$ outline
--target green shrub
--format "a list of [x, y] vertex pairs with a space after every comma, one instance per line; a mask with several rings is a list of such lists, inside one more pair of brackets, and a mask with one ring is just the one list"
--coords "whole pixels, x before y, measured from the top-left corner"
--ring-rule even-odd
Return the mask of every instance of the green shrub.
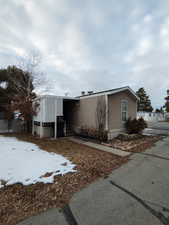
[[147, 124], [143, 118], [136, 119], [136, 118], [132, 120], [130, 117], [126, 122], [125, 125], [125, 127], [128, 133], [131, 134], [140, 134], [146, 127], [147, 129]]

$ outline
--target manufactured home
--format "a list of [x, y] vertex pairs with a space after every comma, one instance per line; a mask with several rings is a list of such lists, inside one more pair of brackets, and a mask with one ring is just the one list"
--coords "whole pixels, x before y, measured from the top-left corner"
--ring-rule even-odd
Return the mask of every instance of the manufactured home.
[[58, 96], [48, 95], [41, 96], [38, 98], [39, 104], [39, 108], [37, 114], [33, 119], [33, 134], [42, 137], [51, 137], [56, 138], [70, 135], [74, 133], [80, 133], [81, 127], [86, 127], [90, 129], [97, 129], [96, 115], [97, 110], [98, 100], [100, 99], [104, 100], [105, 104], [105, 113], [106, 111], [104, 128], [108, 133], [108, 138], [110, 139], [115, 136], [120, 132], [124, 130], [124, 123], [129, 117], [133, 118], [137, 118], [137, 102], [138, 98], [135, 93], [131, 88], [127, 86], [127, 87], [118, 88], [99, 92], [90, 92], [86, 93], [82, 92], [82, 95], [77, 97]]

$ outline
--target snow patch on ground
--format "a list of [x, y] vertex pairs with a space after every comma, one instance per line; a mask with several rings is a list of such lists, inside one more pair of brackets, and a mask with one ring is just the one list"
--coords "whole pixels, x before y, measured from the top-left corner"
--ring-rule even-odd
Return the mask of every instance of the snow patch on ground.
[[[76, 165], [72, 163], [64, 157], [58, 154], [48, 152], [41, 149], [36, 145], [32, 143], [21, 141], [13, 137], [8, 137], [0, 136], [0, 188], [4, 187], [4, 185], [11, 185], [17, 183], [21, 183], [24, 185], [34, 184], [38, 182], [49, 183], [53, 183], [55, 175], [59, 175], [59, 174], [63, 175], [70, 172], [75, 172], [74, 168]], [[43, 176], [47, 173], [49, 173], [47, 177]]]

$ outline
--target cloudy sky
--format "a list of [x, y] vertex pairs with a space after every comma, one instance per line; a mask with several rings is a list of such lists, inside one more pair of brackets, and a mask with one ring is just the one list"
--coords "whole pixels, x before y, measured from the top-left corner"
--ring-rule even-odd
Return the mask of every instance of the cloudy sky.
[[0, 0], [1, 5], [0, 16], [0, 66], [5, 67], [11, 64], [15, 64], [18, 59], [32, 51], [38, 51], [42, 57], [40, 68], [48, 77], [52, 93], [62, 95], [67, 92], [71, 95], [79, 95], [82, 90], [92, 90], [96, 91], [130, 85], [135, 91], [140, 87], [144, 86], [151, 97], [154, 108], [162, 105], [166, 90], [169, 86], [169, 0], [106, 0], [108, 1], [99, 0]]

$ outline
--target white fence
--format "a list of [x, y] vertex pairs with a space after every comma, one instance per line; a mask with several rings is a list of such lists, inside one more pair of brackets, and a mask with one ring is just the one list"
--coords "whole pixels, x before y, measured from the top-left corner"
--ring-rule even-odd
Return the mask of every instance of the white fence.
[[169, 121], [169, 113], [166, 113], [165, 116], [165, 120], [168, 121]]
[[165, 114], [161, 113], [151, 112], [138, 112], [137, 114], [137, 118], [141, 118], [142, 117], [145, 121], [152, 122], [165, 121]]

